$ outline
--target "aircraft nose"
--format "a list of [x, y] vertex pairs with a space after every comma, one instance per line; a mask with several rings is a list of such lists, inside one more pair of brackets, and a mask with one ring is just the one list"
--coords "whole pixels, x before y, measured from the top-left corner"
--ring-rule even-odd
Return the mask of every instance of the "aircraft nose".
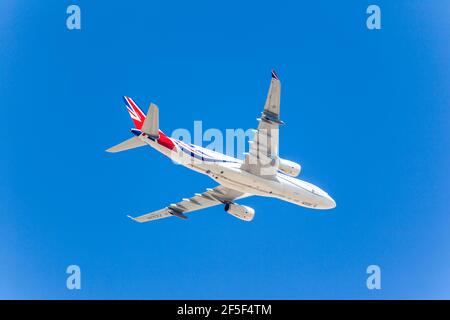
[[329, 196], [328, 197], [329, 205], [329, 209], [332, 209], [336, 207], [336, 203], [334, 199]]
[[328, 195], [326, 195], [323, 200], [321, 206], [322, 209], [332, 209], [336, 207], [336, 203], [335, 200]]

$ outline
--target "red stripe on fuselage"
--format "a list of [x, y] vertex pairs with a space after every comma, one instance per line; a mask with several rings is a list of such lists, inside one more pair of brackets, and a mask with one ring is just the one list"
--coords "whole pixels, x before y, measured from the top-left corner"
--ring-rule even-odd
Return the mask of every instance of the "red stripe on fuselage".
[[175, 145], [170, 138], [165, 135], [161, 130], [159, 130], [159, 134], [160, 136], [158, 140], [157, 139], [158, 144], [159, 144], [171, 150], [173, 150], [175, 147]]

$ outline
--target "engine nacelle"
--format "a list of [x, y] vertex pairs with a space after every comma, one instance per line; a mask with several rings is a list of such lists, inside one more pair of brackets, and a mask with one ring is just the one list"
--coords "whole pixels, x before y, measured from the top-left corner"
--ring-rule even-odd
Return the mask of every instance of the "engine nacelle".
[[242, 220], [246, 221], [250, 221], [254, 218], [255, 212], [256, 211], [252, 208], [247, 206], [230, 203], [226, 203], [228, 204], [225, 204], [225, 211], [230, 214]]
[[297, 177], [300, 173], [301, 172], [301, 168], [300, 164], [287, 160], [279, 158], [279, 165], [278, 169], [284, 173], [288, 175], [293, 177]]

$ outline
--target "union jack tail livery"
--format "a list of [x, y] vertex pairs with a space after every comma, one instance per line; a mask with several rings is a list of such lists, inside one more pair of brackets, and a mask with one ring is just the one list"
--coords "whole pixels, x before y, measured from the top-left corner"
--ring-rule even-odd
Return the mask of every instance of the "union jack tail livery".
[[[158, 108], [155, 104], [151, 103], [146, 116], [131, 97], [124, 96], [123, 98], [126, 104], [127, 110], [135, 126], [136, 127], [130, 130], [136, 136], [106, 150], [109, 152], [119, 152], [147, 145], [145, 141], [147, 138], [157, 143], [164, 150], [161, 152], [169, 152], [175, 148], [175, 145], [171, 138], [167, 137], [159, 128], [159, 112]], [[142, 138], [146, 138], [143, 141]]]
[[123, 98], [130, 116], [132, 119], [135, 126], [135, 128], [140, 130], [142, 127], [146, 117], [144, 113], [143, 112], [133, 100], [132, 98], [125, 96]]

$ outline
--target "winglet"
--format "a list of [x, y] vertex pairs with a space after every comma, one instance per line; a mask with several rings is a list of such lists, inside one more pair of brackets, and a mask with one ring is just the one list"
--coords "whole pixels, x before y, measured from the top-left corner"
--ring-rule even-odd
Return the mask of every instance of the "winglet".
[[135, 220], [137, 219], [129, 215], [127, 215], [128, 218], [136, 222], [140, 222], [137, 220]]
[[275, 80], [279, 80], [279, 78], [275, 70], [273, 69], [272, 70], [272, 71], [271, 75], [272, 73], [272, 78], [277, 79]]

